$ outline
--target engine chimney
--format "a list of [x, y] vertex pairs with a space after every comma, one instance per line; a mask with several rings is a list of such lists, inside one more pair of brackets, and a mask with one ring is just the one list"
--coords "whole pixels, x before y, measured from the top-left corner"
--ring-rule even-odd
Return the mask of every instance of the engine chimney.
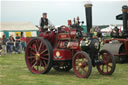
[[91, 27], [92, 29], [92, 4], [86, 4], [84, 5], [85, 7], [85, 13], [86, 11], [85, 15], [86, 13], [86, 19], [87, 27], [87, 31], [89, 34]]
[[124, 5], [122, 8], [123, 16], [123, 32], [126, 34], [128, 34], [128, 6]]

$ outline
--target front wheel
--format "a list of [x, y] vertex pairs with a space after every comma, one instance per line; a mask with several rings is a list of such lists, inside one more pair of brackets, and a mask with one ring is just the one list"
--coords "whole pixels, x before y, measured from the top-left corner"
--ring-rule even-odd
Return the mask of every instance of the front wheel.
[[72, 63], [74, 72], [75, 73], [77, 77], [82, 78], [88, 78], [90, 76], [92, 69], [92, 65], [91, 60], [89, 56], [86, 52], [82, 51], [80, 51], [76, 53], [73, 57]]
[[25, 58], [27, 66], [30, 71], [35, 74], [44, 74], [50, 71], [50, 70], [52, 66], [52, 47], [50, 43], [48, 43], [50, 42], [42, 38], [34, 38], [31, 40], [30, 41], [27, 46], [25, 54]]
[[97, 66], [97, 69], [100, 74], [105, 75], [112, 75], [115, 70], [116, 65], [116, 61], [114, 57], [110, 52], [106, 50], [102, 50], [100, 53], [99, 58], [102, 62], [103, 64]]

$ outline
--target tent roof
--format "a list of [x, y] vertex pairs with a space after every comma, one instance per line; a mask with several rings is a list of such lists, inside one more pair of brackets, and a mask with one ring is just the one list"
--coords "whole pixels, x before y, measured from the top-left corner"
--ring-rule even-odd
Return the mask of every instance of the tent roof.
[[[123, 20], [123, 14], [120, 14], [116, 16], [116, 19], [119, 20]], [[128, 14], [127, 15], [128, 17]]]
[[119, 20], [123, 20], [123, 16], [124, 15], [120, 14], [116, 16], [116, 19]]
[[35, 31], [39, 29], [34, 26], [36, 25], [34, 25], [30, 22], [0, 22], [0, 31]]

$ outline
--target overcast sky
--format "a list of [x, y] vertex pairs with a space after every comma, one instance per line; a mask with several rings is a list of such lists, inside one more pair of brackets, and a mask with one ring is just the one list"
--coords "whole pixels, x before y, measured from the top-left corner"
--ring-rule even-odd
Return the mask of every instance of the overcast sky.
[[[86, 22], [85, 19], [85, 13], [84, 4], [89, 2], [81, 0], [79, 1], [71, 1], [65, 0], [61, 1], [57, 0], [53, 1], [41, 1], [37, 0], [27, 1], [9, 1], [3, 0], [5, 1], [1, 1], [1, 21], [19, 22], [31, 22], [36, 25], [40, 24], [39, 23], [40, 18], [43, 12], [47, 12], [48, 13], [48, 17], [53, 24], [56, 25], [67, 25], [67, 21], [68, 19], [72, 19], [75, 17], [79, 16], [81, 20]], [[121, 10], [123, 5], [128, 5], [128, 0], [122, 0], [118, 1], [91, 1], [91, 2], [93, 5], [93, 25], [98, 25], [115, 24], [120, 24], [123, 22], [115, 20], [115, 16], [122, 13]]]

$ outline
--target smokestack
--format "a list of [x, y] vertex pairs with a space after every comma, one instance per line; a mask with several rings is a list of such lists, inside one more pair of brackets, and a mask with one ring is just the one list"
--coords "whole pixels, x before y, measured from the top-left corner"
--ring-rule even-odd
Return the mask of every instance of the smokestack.
[[89, 34], [91, 27], [92, 29], [92, 4], [86, 4], [84, 5], [85, 7], [85, 13], [86, 11], [85, 15], [86, 13], [86, 19], [87, 27], [87, 31]]
[[123, 16], [123, 32], [126, 33], [128, 32], [128, 6], [124, 5], [122, 8]]

